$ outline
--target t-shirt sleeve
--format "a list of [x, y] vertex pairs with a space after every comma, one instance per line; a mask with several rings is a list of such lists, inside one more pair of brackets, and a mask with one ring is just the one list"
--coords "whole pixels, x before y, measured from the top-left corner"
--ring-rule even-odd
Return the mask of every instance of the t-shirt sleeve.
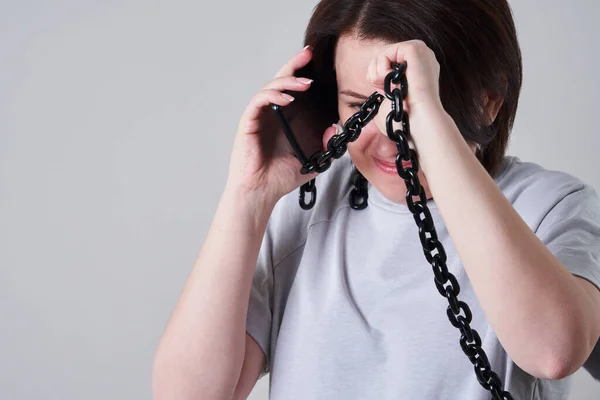
[[257, 343], [264, 353], [266, 358], [265, 366], [258, 378], [259, 379], [266, 375], [270, 370], [270, 365], [271, 335], [273, 316], [273, 282], [274, 280], [272, 256], [272, 242], [268, 229], [262, 242], [254, 272], [249, 300], [246, 324], [246, 331]]
[[292, 191], [277, 202], [269, 219], [265, 233], [263, 237], [253, 275], [246, 321], [246, 331], [257, 343], [264, 352], [266, 359], [265, 367], [259, 376], [259, 379], [270, 372], [278, 334], [278, 325], [280, 321], [287, 290], [285, 284], [293, 270], [293, 265], [286, 265], [282, 268], [282, 260], [286, 259], [293, 264], [295, 259], [285, 257], [293, 253], [306, 238], [306, 228], [312, 212], [303, 210], [298, 206], [298, 199], [296, 191]]
[[[540, 224], [536, 233], [558, 260], [574, 275], [587, 280], [600, 289], [600, 200], [596, 191], [590, 186], [586, 184], [581, 184], [565, 196], [549, 211]], [[598, 344], [584, 366], [596, 380], [600, 380], [600, 344]]]

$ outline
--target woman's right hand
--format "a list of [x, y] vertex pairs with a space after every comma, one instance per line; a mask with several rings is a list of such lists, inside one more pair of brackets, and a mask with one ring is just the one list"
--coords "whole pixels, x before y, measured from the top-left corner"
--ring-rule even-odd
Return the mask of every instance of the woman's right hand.
[[[241, 116], [231, 156], [227, 186], [256, 200], [272, 206], [283, 196], [316, 177], [319, 173], [305, 174], [299, 173], [301, 166], [284, 134], [270, 104], [276, 104], [284, 108], [292, 103], [292, 98], [282, 91], [302, 92], [310, 89], [311, 81], [304, 78], [293, 76], [296, 70], [305, 66], [312, 58], [311, 48], [308, 46], [293, 57], [279, 70], [274, 79], [265, 85], [259, 92], [255, 94]], [[335, 126], [331, 126], [322, 133], [323, 139], [322, 149], [326, 149], [325, 142], [337, 132]]]

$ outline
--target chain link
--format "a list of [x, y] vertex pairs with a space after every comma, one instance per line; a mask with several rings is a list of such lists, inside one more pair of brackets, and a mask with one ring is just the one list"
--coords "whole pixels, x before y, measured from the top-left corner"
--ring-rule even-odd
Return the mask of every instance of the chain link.
[[352, 209], [358, 210], [362, 210], [368, 206], [368, 182], [364, 176], [355, 168], [355, 172], [352, 176], [352, 180], [353, 188], [350, 193], [350, 204]]
[[[410, 149], [408, 142], [410, 131], [408, 115], [403, 109], [403, 102], [407, 95], [408, 85], [405, 73], [408, 65], [404, 61], [402, 64], [392, 63], [393, 71], [386, 76], [384, 82], [385, 97], [391, 101], [392, 107], [386, 119], [386, 132], [389, 138], [396, 143], [398, 153], [395, 162], [399, 176], [404, 180], [407, 188], [406, 203], [418, 227], [420, 239], [425, 257], [432, 267], [434, 275], [434, 283], [439, 293], [448, 300], [447, 315], [450, 323], [461, 332], [459, 343], [463, 351], [473, 365], [478, 383], [492, 394], [494, 400], [514, 400], [510, 393], [502, 390], [502, 382], [498, 375], [492, 371], [478, 332], [470, 327], [472, 314], [467, 304], [459, 299], [460, 287], [454, 275], [448, 271], [446, 264], [446, 252], [438, 239], [431, 214], [427, 205], [427, 200], [424, 189], [418, 178], [418, 164], [416, 153]], [[327, 142], [327, 151], [314, 153], [302, 167], [301, 173], [324, 172], [331, 166], [331, 158], [339, 159], [346, 152], [348, 143], [357, 140], [363, 128], [376, 116], [384, 97], [376, 91], [364, 102], [359, 111], [352, 115], [343, 126], [343, 132], [335, 135]], [[360, 210], [367, 206], [368, 190], [368, 181], [359, 173], [354, 173], [353, 180], [354, 188], [349, 196], [352, 208]], [[315, 179], [301, 186], [300, 205], [305, 209], [311, 208], [316, 197]], [[401, 123], [402, 129], [393, 130], [393, 122]], [[304, 202], [306, 193], [312, 193], [310, 203]], [[391, 84], [400, 84], [400, 88], [391, 89]], [[403, 162], [410, 162], [410, 166], [404, 167]]]

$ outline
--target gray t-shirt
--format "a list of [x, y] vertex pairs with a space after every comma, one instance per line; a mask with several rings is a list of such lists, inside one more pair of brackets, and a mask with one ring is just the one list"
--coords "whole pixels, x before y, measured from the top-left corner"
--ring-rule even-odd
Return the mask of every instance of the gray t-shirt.
[[[270, 371], [270, 400], [345, 400], [438, 399], [487, 400], [492, 397], [477, 381], [472, 365], [459, 346], [460, 331], [451, 325], [446, 315], [447, 301], [436, 289], [430, 264], [425, 259], [414, 219], [407, 207], [388, 200], [370, 184], [368, 206], [365, 210], [355, 211], [349, 206], [350, 178], [353, 166], [347, 153], [316, 179], [318, 195], [315, 207], [307, 212], [299, 207], [297, 190], [283, 197], [273, 210], [261, 247], [252, 284], [246, 329], [267, 355], [267, 365], [260, 378]], [[537, 164], [507, 155], [495, 182], [526, 223], [572, 273], [588, 280], [600, 289], [600, 201], [595, 190], [569, 174], [545, 169]], [[570, 377], [560, 380], [542, 380], [529, 375], [514, 364], [497, 339], [474, 293], [434, 200], [428, 200], [439, 239], [446, 250], [448, 270], [457, 277], [461, 290], [458, 298], [468, 303], [473, 315], [471, 326], [479, 333], [491, 365], [515, 399], [568, 399]], [[600, 350], [598, 345], [585, 367], [600, 380]]]

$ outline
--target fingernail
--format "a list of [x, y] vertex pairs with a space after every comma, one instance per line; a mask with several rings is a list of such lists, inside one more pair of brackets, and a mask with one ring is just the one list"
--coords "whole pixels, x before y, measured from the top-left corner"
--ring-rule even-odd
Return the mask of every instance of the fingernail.
[[295, 99], [294, 97], [285, 93], [282, 93], [281, 96], [286, 99], [290, 101], [294, 101]]
[[310, 45], [306, 45], [301, 51], [301, 52], [306, 50], [310, 48], [312, 51], [312, 46]]
[[314, 81], [311, 79], [306, 78], [298, 77], [300, 78], [296, 78], [296, 80], [304, 84], [310, 84]]

